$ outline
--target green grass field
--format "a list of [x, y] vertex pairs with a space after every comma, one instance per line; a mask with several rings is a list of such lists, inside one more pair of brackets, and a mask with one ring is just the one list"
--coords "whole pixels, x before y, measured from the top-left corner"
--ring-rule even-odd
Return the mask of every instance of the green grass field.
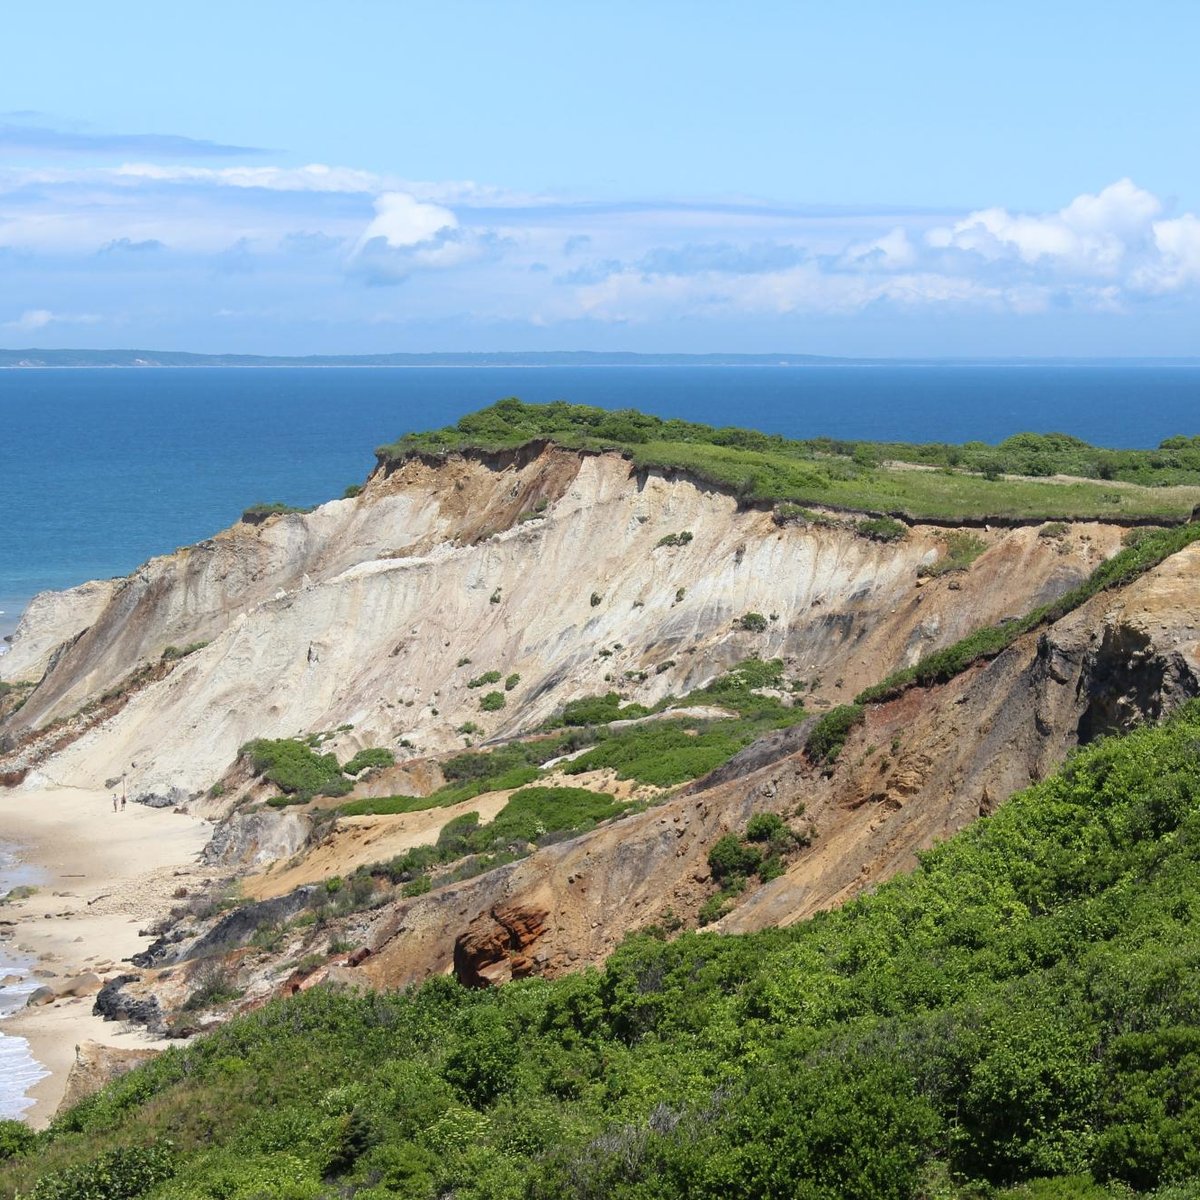
[[731, 490], [748, 503], [792, 502], [940, 520], [1134, 518], [1185, 519], [1200, 502], [1200, 438], [1172, 438], [1155, 450], [1104, 450], [1062, 435], [1020, 434], [994, 447], [982, 443], [914, 445], [789, 439], [736, 428], [721, 429], [624, 410], [616, 412], [563, 402], [531, 406], [511, 398], [463, 418], [453, 427], [407, 436], [377, 451], [384, 461], [398, 461], [409, 455], [471, 449], [504, 450], [542, 438], [572, 448], [621, 451], [642, 468], [684, 471], [697, 479]]

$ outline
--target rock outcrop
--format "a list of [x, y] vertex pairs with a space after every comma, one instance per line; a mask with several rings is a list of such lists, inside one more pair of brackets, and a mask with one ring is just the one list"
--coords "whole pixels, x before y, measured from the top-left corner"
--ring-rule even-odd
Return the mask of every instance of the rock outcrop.
[[523, 905], [498, 906], [476, 918], [455, 940], [453, 952], [453, 971], [459, 981], [469, 987], [489, 986], [528, 976], [534, 972], [535, 963], [528, 951], [546, 933], [548, 912]]

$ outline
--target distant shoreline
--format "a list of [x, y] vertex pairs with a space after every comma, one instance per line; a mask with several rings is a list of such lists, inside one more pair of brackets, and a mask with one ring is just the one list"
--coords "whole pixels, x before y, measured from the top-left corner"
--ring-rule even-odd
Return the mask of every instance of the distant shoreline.
[[156, 369], [451, 369], [656, 368], [762, 368], [775, 369], [991, 367], [996, 368], [1200, 368], [1200, 357], [980, 357], [944, 358], [830, 357], [790, 354], [700, 354], [692, 355], [576, 352], [482, 353], [281, 356], [228, 354], [198, 354], [174, 351], [118, 350], [113, 351], [0, 349], [0, 370]]

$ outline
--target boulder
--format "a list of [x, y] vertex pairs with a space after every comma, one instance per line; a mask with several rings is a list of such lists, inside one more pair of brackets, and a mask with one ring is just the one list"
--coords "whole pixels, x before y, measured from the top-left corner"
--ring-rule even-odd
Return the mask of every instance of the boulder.
[[99, 975], [94, 972], [84, 972], [65, 981], [58, 990], [59, 994], [63, 996], [83, 996], [96, 994], [101, 990], [103, 983]]
[[172, 808], [187, 801], [190, 797], [184, 790], [178, 787], [172, 787], [164, 792], [149, 792], [141, 793], [132, 797], [134, 803], [140, 804], [152, 808]]

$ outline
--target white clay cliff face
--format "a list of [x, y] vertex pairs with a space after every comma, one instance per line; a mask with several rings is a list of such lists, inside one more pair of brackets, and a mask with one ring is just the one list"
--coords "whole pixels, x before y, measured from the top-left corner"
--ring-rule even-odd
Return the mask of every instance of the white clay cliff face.
[[[425, 754], [462, 746], [458, 726], [471, 721], [489, 738], [530, 730], [571, 699], [617, 688], [643, 702], [686, 692], [747, 656], [785, 657], [819, 684], [814, 695], [839, 704], [869, 682], [978, 626], [1017, 613], [1070, 586], [1119, 545], [1120, 529], [1079, 525], [1064, 548], [1026, 528], [986, 533], [990, 549], [961, 580], [916, 584], [917, 567], [937, 556], [942, 531], [919, 526], [900, 544], [873, 543], [845, 527], [777, 525], [769, 512], [740, 509], [734, 498], [683, 479], [639, 475], [618, 455], [585, 456], [550, 448], [522, 462], [492, 463], [455, 456], [440, 466], [412, 460], [390, 476], [378, 471], [359, 497], [230, 529], [194, 547], [152, 560], [128, 579], [91, 585], [35, 600], [0, 667], [7, 680], [46, 678], [9, 727], [25, 731], [68, 716], [174, 646], [208, 642], [162, 678], [137, 690], [123, 709], [38, 766], [58, 783], [94, 787], [128, 769], [131, 789], [198, 792], [221, 776], [246, 740], [354, 726], [329, 747], [347, 755], [359, 746], [410, 743]], [[484, 714], [466, 680], [488, 669], [522, 676], [502, 711]], [[734, 622], [749, 611], [769, 617], [763, 632], [742, 632]], [[685, 546], [659, 546], [664, 535], [691, 532]]]

